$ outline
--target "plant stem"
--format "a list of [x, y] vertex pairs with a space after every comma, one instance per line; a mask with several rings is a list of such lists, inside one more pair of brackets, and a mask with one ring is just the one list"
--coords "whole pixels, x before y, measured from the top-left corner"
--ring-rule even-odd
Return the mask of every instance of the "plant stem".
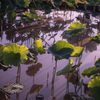
[[20, 83], [20, 75], [21, 69], [20, 64], [18, 67], [16, 79], [16, 83]]
[[68, 95], [69, 93], [69, 73], [68, 71], [68, 76], [67, 83]]

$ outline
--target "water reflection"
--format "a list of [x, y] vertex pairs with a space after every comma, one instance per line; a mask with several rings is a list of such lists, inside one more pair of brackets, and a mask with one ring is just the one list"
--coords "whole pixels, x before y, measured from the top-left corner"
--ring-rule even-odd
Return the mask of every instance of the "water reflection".
[[[95, 18], [91, 16], [91, 19], [87, 20], [89, 19], [84, 18], [84, 14], [80, 12], [76, 13], [78, 12], [70, 11], [72, 12], [67, 11], [63, 12], [59, 11], [58, 12], [56, 15], [50, 14], [48, 16], [43, 16], [42, 21], [39, 21], [39, 24], [36, 24], [22, 23], [18, 25], [13, 26], [12, 22], [8, 25], [7, 26], [8, 22], [3, 22], [0, 34], [1, 40], [0, 40], [2, 44], [10, 42], [11, 43], [12, 42], [20, 44], [23, 44], [29, 47], [29, 48], [32, 47], [32, 41], [33, 41], [40, 38], [45, 40], [43, 42], [45, 46], [49, 46], [54, 43], [58, 40], [65, 40], [74, 45], [75, 46], [80, 45], [87, 48], [86, 49], [85, 51], [92, 52], [97, 50], [98, 44], [97, 44], [94, 42], [87, 43], [89, 38], [92, 36], [96, 35], [99, 31], [100, 33], [100, 18], [97, 19], [99, 20], [93, 19]], [[50, 100], [68, 100], [66, 99], [73, 100], [73, 98], [71, 97], [80, 98], [78, 94], [77, 96], [75, 95], [78, 85], [79, 87], [80, 82], [80, 78], [81, 78], [79, 73], [78, 70], [76, 70], [72, 73], [70, 73], [70, 77], [69, 81], [72, 87], [73, 91], [73, 93], [69, 92], [69, 94], [65, 92], [68, 91], [66, 89], [67, 84], [66, 79], [68, 79], [68, 74], [65, 74], [64, 77], [65, 77], [64, 84], [60, 84], [60, 83], [61, 82], [59, 77], [55, 77], [56, 71], [54, 67], [53, 72], [53, 74], [49, 74], [52, 73], [52, 66], [54, 66], [55, 65], [51, 64], [51, 61], [45, 62], [45, 59], [49, 59], [49, 56], [46, 56], [43, 58], [39, 55], [37, 56], [41, 58], [41, 63], [34, 64], [30, 63], [31, 66], [26, 67], [22, 70], [18, 69], [23, 72], [22, 75], [25, 76], [26, 80], [27, 81], [29, 80], [29, 77], [26, 76], [30, 76], [32, 81], [33, 82], [29, 81], [29, 83], [31, 87], [29, 88], [26, 87], [26, 90], [21, 94], [22, 96], [24, 95], [25, 100], [33, 100], [33, 98], [30, 99], [30, 95], [32, 95], [36, 98], [41, 95], [41, 90], [43, 93], [42, 97], [43, 96], [44, 98], [46, 93], [47, 92], [48, 92], [47, 95], [48, 96], [52, 96]], [[81, 21], [83, 23], [87, 23], [87, 28], [85, 32], [83, 33], [78, 37], [73, 37], [69, 39], [66, 39], [63, 35], [64, 31], [66, 31], [69, 25], [70, 24], [77, 21]], [[88, 89], [85, 83], [83, 85], [83, 90], [88, 96], [89, 94]], [[60, 91], [58, 90], [61, 89], [61, 91], [64, 96], [63, 98], [63, 96], [59, 99], [59, 95], [56, 95], [56, 92]], [[17, 73], [16, 82], [20, 82], [20, 74], [19, 72]], [[39, 78], [36, 84], [35, 76], [38, 76]], [[21, 100], [19, 94], [16, 95], [17, 99]], [[3, 33], [5, 33], [5, 36], [6, 40], [3, 40], [4, 37]], [[40, 69], [45, 71], [39, 73]], [[58, 88], [55, 84], [56, 83], [55, 80], [56, 78]], [[65, 64], [64, 62], [60, 65], [64, 66]], [[40, 84], [41, 78], [42, 79], [43, 83]], [[25, 74], [24, 75], [24, 70], [27, 73]], [[46, 97], [47, 98], [44, 100], [46, 100], [50, 97]], [[26, 64], [29, 64], [29, 62], [26, 62]], [[12, 72], [8, 71], [8, 74]], [[43, 89], [47, 91], [46, 92], [43, 91]], [[27, 83], [22, 82], [25, 84], [28, 84]], [[47, 65], [44, 65], [46, 64], [47, 62]], [[0, 67], [0, 68], [4, 69], [1, 67]], [[60, 89], [59, 86], [59, 84], [60, 85]], [[43, 65], [44, 62], [45, 64]], [[55, 87], [57, 88], [56, 90]], [[36, 93], [37, 95], [34, 94]], [[48, 67], [49, 65], [49, 69]], [[46, 79], [45, 77], [46, 75]]]
[[[40, 69], [41, 67], [42, 69], [42, 64], [40, 63], [38, 63], [34, 65], [28, 67], [28, 70], [26, 70], [26, 74], [29, 76], [33, 77], [33, 84], [30, 90], [29, 89], [29, 93], [28, 91], [25, 99], [26, 100], [28, 100], [28, 95], [31, 94], [36, 93], [34, 92], [38, 93], [39, 96], [40, 95], [39, 91], [43, 88], [43, 85], [37, 84], [35, 84], [34, 77], [35, 79], [35, 75]], [[39, 100], [37, 95], [37, 99], [35, 100]], [[43, 99], [39, 99], [41, 100]]]

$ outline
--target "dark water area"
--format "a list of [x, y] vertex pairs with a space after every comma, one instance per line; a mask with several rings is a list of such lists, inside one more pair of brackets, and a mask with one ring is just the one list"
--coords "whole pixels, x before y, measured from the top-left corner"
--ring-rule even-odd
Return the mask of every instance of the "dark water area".
[[[25, 45], [29, 48], [33, 48], [32, 42], [39, 38], [34, 36], [34, 32], [38, 33], [40, 37], [44, 39], [43, 45], [46, 46], [50, 46], [59, 40], [64, 40], [74, 45], [74, 46], [81, 45], [81, 40], [83, 40], [82, 45], [83, 47], [87, 47], [83, 53], [81, 58], [82, 64], [79, 69], [79, 73], [77, 70], [72, 74], [70, 74], [69, 87], [69, 91], [71, 95], [74, 95], [79, 86], [81, 80], [84, 79], [84, 82], [82, 88], [78, 93], [79, 98], [80, 97], [85, 97], [89, 99], [87, 100], [94, 100], [89, 96], [89, 92], [87, 86], [87, 85], [90, 80], [90, 78], [85, 77], [83, 78], [81, 74], [82, 71], [86, 68], [94, 66], [95, 61], [100, 57], [100, 45], [94, 42], [92, 42], [88, 43], [88, 39], [92, 36], [98, 35], [96, 34], [100, 32], [100, 15], [93, 17], [90, 13], [90, 19], [86, 19], [83, 12], [81, 11], [54, 11], [49, 14], [45, 15], [44, 16], [42, 11], [37, 11], [39, 15], [43, 16], [42, 17], [42, 20], [38, 20], [39, 24], [35, 23], [24, 23], [16, 22], [16, 26], [14, 23], [13, 25], [6, 20], [3, 24], [1, 22], [0, 37], [0, 44], [6, 45], [12, 43], [16, 43], [20, 45]], [[54, 84], [52, 81], [54, 73], [55, 61], [54, 57], [50, 54], [45, 54], [41, 55], [37, 54], [38, 61], [36, 64], [32, 63], [28, 64], [21, 64], [21, 68], [20, 79], [19, 78], [20, 83], [24, 85], [24, 88], [22, 92], [18, 94], [18, 93], [10, 95], [10, 100], [75, 100], [73, 99], [67, 99], [70, 97], [68, 96], [67, 79], [68, 75], [67, 74], [59, 76], [55, 76]], [[80, 35], [79, 39], [77, 42], [77, 37], [73, 37], [69, 39], [64, 38], [64, 33], [70, 25], [71, 23], [79, 21], [78, 22], [86, 23], [87, 25], [86, 31]], [[2, 88], [4, 84], [11, 83], [15, 83], [16, 81], [17, 71], [18, 67], [12, 66], [12, 68], [11, 68], [6, 71], [0, 70], [0, 88]], [[64, 59], [63, 60], [59, 60], [57, 63], [57, 71], [63, 68], [67, 65], [68, 61], [68, 60]], [[45, 98], [43, 99], [36, 99], [36, 96], [40, 94]], [[75, 61], [76, 61], [76, 58], [71, 58]], [[18, 21], [21, 18], [17, 18]], [[28, 31], [31, 30], [32, 32]], [[0, 100], [4, 100], [2, 99], [0, 99]]]

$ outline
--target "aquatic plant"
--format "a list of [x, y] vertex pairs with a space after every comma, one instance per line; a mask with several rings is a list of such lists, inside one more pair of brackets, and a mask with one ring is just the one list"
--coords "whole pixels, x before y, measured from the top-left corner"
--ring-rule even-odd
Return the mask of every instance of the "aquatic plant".
[[88, 42], [89, 40], [89, 42], [94, 41], [98, 43], [100, 43], [100, 33], [98, 33], [97, 36], [92, 36], [94, 37], [89, 38]]
[[42, 41], [41, 40], [37, 40], [33, 42], [33, 45], [36, 51], [41, 54], [46, 53], [46, 52], [43, 47]]
[[68, 28], [68, 29], [65, 33], [66, 38], [69, 38], [73, 36], [77, 36], [83, 32], [86, 28], [86, 24], [82, 24], [81, 22], [75, 22], [71, 24]]
[[99, 95], [100, 91], [100, 77], [96, 76], [95, 78], [91, 79], [92, 80], [88, 83], [88, 87], [91, 94], [91, 96], [95, 98], [95, 100], [99, 100], [100, 98], [100, 93]]
[[8, 93], [19, 93], [23, 90], [24, 86], [22, 84], [16, 83], [7, 83], [9, 84], [5, 84], [2, 89], [3, 90]]

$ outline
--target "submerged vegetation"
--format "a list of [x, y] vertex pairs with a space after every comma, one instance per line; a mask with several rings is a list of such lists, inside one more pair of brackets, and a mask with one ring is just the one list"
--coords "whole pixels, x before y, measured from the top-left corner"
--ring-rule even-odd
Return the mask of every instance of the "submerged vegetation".
[[[88, 99], [84, 97], [80, 97], [77, 95], [80, 89], [82, 92], [82, 86], [84, 82], [84, 76], [91, 77], [91, 79], [88, 84], [89, 91], [91, 96], [96, 100], [99, 100], [100, 96], [99, 94], [100, 90], [100, 58], [98, 58], [95, 62], [93, 67], [89, 67], [88, 69], [84, 69], [82, 72], [83, 79], [80, 80], [78, 77], [79, 71], [79, 67], [81, 67], [82, 63], [81, 61], [83, 53], [84, 52], [86, 48], [83, 44], [83, 41], [81, 37], [81, 43], [79, 46], [78, 41], [80, 36], [84, 34], [87, 29], [87, 24], [89, 23], [83, 22], [85, 23], [79, 22], [74, 22], [70, 24], [70, 25], [63, 33], [66, 39], [70, 39], [70, 40], [74, 37], [76, 37], [77, 46], [72, 45], [72, 44], [67, 41], [63, 40], [54, 41], [53, 44], [47, 46], [46, 44], [44, 47], [43, 43], [46, 39], [44, 37], [40, 37], [38, 33], [33, 30], [29, 30], [27, 31], [34, 35], [33, 39], [34, 41], [32, 42], [31, 49], [27, 47], [24, 45], [19, 45], [16, 43], [12, 43], [5, 45], [0, 44], [0, 69], [4, 70], [5, 71], [9, 68], [11, 68], [15, 66], [18, 67], [16, 78], [16, 82], [14, 83], [5, 84], [3, 88], [1, 89], [6, 93], [17, 93], [21, 92], [24, 87], [21, 83], [20, 85], [21, 64], [27, 64], [28, 61], [34, 63], [34, 66], [29, 67], [27, 71], [26, 70], [26, 75], [33, 76], [33, 81], [35, 75], [39, 70], [42, 66], [42, 64], [38, 63], [37, 55], [40, 54], [40, 55], [45, 54], [51, 54], [55, 59], [55, 66], [53, 69], [52, 88], [52, 92], [53, 90], [55, 78], [56, 76], [65, 75], [67, 76], [67, 93], [64, 100], [68, 100], [65, 98], [68, 96], [70, 98], [75, 98], [75, 100], [88, 100]], [[85, 8], [85, 12], [84, 17], [87, 18], [87, 13], [89, 17], [90, 15], [91, 14], [86, 12], [87, 8], [87, 4], [93, 6], [93, 12], [95, 12], [95, 6], [99, 7], [99, 12], [100, 10], [100, 0], [51, 0], [1, 0], [0, 3], [0, 15], [1, 27], [5, 19], [9, 23], [11, 23], [11, 30], [13, 25], [17, 26], [17, 22], [20, 24], [24, 24], [24, 23], [33, 25], [33, 23], [38, 24], [36, 25], [41, 25], [40, 21], [43, 21], [43, 17], [37, 14], [36, 10], [44, 10], [43, 15], [49, 14], [52, 10], [53, 9], [59, 10], [64, 1], [65, 5], [66, 3], [65, 8], [68, 7], [78, 8], [78, 5], [79, 1], [82, 3], [83, 2]], [[70, 89], [70, 85], [69, 85], [71, 77], [71, 74], [73, 74], [79, 82], [77, 87], [76, 83], [75, 86], [75, 94], [71, 94], [69, 90]], [[37, 92], [39, 96], [39, 92], [43, 86], [44, 85], [33, 84], [26, 98], [28, 97], [29, 93], [31, 94], [35, 92]], [[100, 32], [96, 34], [98, 35], [97, 36], [93, 36], [88, 39], [88, 43], [93, 42], [100, 44]], [[67, 64], [66, 66], [59, 70], [57, 70], [59, 60], [63, 60], [61, 59], [66, 59]], [[48, 75], [47, 75], [47, 79], [50, 76]], [[17, 17], [19, 17], [19, 20], [17, 20]], [[2, 32], [2, 27], [1, 28], [1, 34]], [[47, 86], [48, 84], [48, 79], [47, 80]], [[69, 100], [73, 100], [74, 99], [69, 99]], [[88, 16], [88, 20], [90, 19]], [[19, 33], [20, 35], [21, 37], [21, 33]], [[31, 69], [31, 73], [29, 73], [30, 71]], [[20, 11], [23, 10], [22, 12]], [[17, 27], [16, 30], [17, 32]], [[56, 35], [58, 34], [53, 34]]]

